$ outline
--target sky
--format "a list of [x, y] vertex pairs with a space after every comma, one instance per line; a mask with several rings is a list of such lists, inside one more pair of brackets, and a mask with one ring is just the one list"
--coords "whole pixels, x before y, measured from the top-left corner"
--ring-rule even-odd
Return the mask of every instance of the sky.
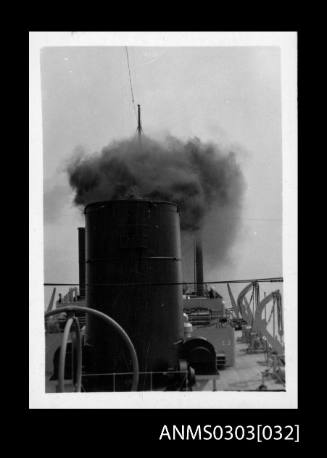
[[[213, 269], [206, 268], [205, 258], [210, 246], [204, 245], [204, 277], [206, 281], [273, 277], [282, 276], [282, 155], [280, 51], [278, 47], [200, 47], [128, 47], [134, 100], [141, 105], [143, 130], [147, 135], [157, 137], [168, 133], [184, 140], [198, 136], [202, 141], [212, 141], [234, 151], [241, 166], [246, 184], [240, 221], [238, 235], [230, 249], [229, 258]], [[46, 47], [41, 50], [44, 190], [45, 194], [44, 255], [44, 282], [78, 282], [77, 226], [84, 226], [83, 216], [72, 203], [73, 195], [69, 187], [65, 169], [73, 153], [80, 148], [91, 154], [99, 151], [113, 140], [129, 137], [136, 132], [136, 119], [133, 107], [125, 47]], [[225, 296], [225, 287], [218, 287], [219, 291]], [[45, 293], [48, 298], [51, 289]], [[236, 293], [241, 287], [235, 287]]]

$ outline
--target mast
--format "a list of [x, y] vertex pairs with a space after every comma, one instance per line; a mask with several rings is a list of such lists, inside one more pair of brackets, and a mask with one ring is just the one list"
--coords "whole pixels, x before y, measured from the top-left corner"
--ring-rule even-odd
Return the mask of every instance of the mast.
[[139, 140], [141, 139], [142, 128], [141, 121], [141, 108], [139, 104], [137, 105], [138, 109], [138, 123], [137, 128]]

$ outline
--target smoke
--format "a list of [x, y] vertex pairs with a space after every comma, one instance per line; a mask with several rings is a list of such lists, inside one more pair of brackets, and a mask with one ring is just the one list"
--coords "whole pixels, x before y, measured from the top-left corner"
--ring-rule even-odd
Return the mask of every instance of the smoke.
[[[244, 185], [244, 179], [234, 153], [222, 151], [218, 146], [212, 143], [203, 143], [197, 138], [184, 142], [170, 136], [163, 141], [157, 141], [143, 135], [140, 142], [137, 137], [111, 143], [98, 154], [87, 156], [80, 153], [72, 159], [68, 167], [69, 182], [75, 193], [74, 201], [77, 206], [83, 207], [91, 202], [115, 199], [143, 199], [172, 201], [179, 205], [182, 231], [190, 232], [199, 230], [210, 223], [210, 216], [213, 210], [236, 213], [240, 210]], [[227, 227], [230, 232], [223, 241], [228, 244], [235, 230], [230, 231], [230, 226]], [[219, 234], [220, 228], [216, 227], [216, 233]]]

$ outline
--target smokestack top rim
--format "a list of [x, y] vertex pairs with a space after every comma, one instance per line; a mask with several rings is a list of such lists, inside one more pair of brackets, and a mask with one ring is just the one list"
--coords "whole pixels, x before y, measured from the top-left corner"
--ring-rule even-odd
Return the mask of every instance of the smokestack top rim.
[[172, 206], [176, 207], [176, 208], [178, 212], [178, 204], [174, 202], [169, 201], [138, 199], [114, 199], [112, 200], [100, 201], [92, 202], [86, 205], [84, 209], [84, 214], [102, 207], [108, 207], [112, 205], [113, 204], [131, 204], [136, 203], [134, 204], [140, 203], [150, 205], [161, 205], [163, 204]]

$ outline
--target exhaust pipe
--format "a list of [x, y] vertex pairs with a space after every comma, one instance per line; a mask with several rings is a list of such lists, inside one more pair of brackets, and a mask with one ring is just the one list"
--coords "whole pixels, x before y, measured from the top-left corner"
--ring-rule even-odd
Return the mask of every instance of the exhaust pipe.
[[83, 227], [79, 227], [78, 230], [78, 242], [79, 264], [79, 294], [81, 299], [85, 299], [85, 244], [85, 228]]
[[203, 255], [202, 244], [201, 235], [197, 234], [195, 241], [195, 270], [196, 292], [198, 296], [204, 296], [203, 272]]

